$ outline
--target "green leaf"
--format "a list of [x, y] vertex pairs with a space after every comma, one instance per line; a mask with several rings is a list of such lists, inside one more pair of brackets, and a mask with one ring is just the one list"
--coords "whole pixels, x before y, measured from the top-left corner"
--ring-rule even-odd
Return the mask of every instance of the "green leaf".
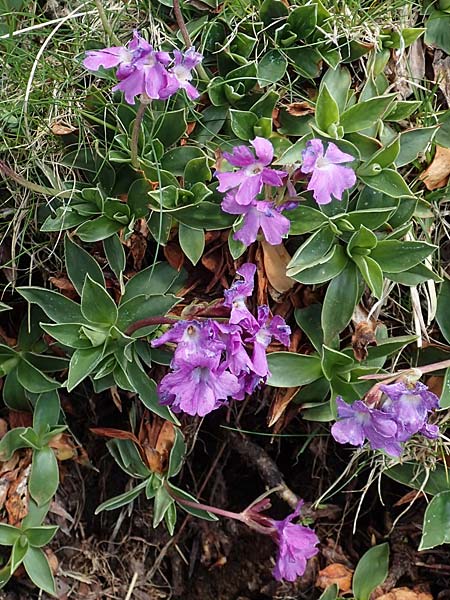
[[11, 556], [11, 572], [14, 573], [22, 562], [29, 548], [27, 540], [25, 536], [21, 536], [16, 541], [13, 546]]
[[58, 423], [61, 410], [59, 396], [57, 390], [45, 393], [41, 393], [38, 398], [35, 405], [33, 415], [33, 428], [38, 435], [38, 436], [48, 431], [52, 427], [56, 426]]
[[165, 153], [161, 159], [161, 165], [162, 169], [167, 171], [176, 176], [183, 176], [187, 164], [193, 159], [205, 157], [205, 155], [200, 148], [193, 146], [186, 146], [179, 146], [172, 149]]
[[450, 54], [450, 14], [436, 10], [431, 10], [427, 21], [426, 22], [426, 29], [424, 41], [426, 45], [444, 50], [448, 54]]
[[25, 389], [33, 393], [38, 393], [47, 392], [59, 388], [61, 384], [47, 376], [23, 358], [22, 359], [17, 366], [17, 380]]
[[313, 382], [322, 376], [321, 362], [319, 357], [299, 354], [288, 352], [273, 352], [268, 355], [268, 362], [271, 375], [268, 380], [267, 384], [274, 387], [280, 387], [284, 388], [302, 386]]
[[224, 213], [221, 209], [220, 205], [207, 201], [203, 201], [199, 204], [179, 209], [171, 213], [176, 220], [189, 226], [198, 229], [204, 229], [208, 231], [213, 230], [220, 230], [230, 228], [235, 220], [235, 215]]
[[81, 295], [84, 282], [87, 274], [101, 286], [105, 286], [105, 283], [102, 271], [96, 260], [86, 251], [71, 240], [66, 233], [64, 240], [64, 248], [66, 269], [69, 278], [73, 284], [79, 295]]
[[95, 510], [96, 515], [103, 511], [109, 511], [117, 509], [130, 503], [134, 501], [141, 493], [145, 488], [147, 486], [148, 480], [145, 480], [140, 483], [131, 489], [121, 494], [107, 500], [98, 506]]
[[400, 138], [401, 137], [397, 136], [389, 143], [383, 147], [373, 154], [370, 158], [365, 164], [363, 168], [365, 170], [374, 165], [378, 165], [383, 168], [385, 168], [393, 164], [397, 158], [400, 151]]
[[293, 279], [302, 283], [309, 284], [319, 284], [330, 280], [340, 274], [349, 260], [342, 246], [336, 244], [323, 258], [323, 262], [312, 267], [303, 270], [299, 273], [292, 276]]
[[347, 252], [349, 256], [361, 254], [360, 250], [372, 250], [377, 244], [377, 238], [374, 233], [365, 227], [361, 225], [359, 230], [353, 234], [349, 241], [347, 248]]
[[164, 294], [170, 291], [173, 293], [179, 291], [184, 285], [186, 278], [186, 273], [183, 269], [180, 273], [164, 261], [155, 263], [145, 269], [141, 270], [126, 283], [125, 292], [121, 300], [121, 304], [133, 297], [140, 295], [153, 295]]
[[339, 112], [340, 113], [344, 112], [346, 106], [350, 88], [351, 86], [351, 76], [349, 70], [345, 67], [339, 66], [334, 69], [330, 68], [327, 70], [321, 81], [321, 85], [326, 84], [329, 90], [338, 106]]
[[385, 121], [397, 122], [407, 118], [417, 110], [421, 106], [422, 102], [420, 101], [397, 101], [393, 107], [384, 118]]
[[330, 382], [336, 375], [350, 371], [355, 365], [355, 361], [350, 357], [345, 354], [327, 346], [323, 346], [322, 367], [323, 373]]
[[8, 431], [2, 438], [0, 441], [0, 461], [6, 461], [10, 460], [16, 450], [23, 448], [29, 447], [29, 444], [24, 440], [22, 436], [28, 429], [24, 427], [18, 427]]
[[[317, 209], [305, 205], [301, 205], [285, 213], [291, 222], [290, 231], [289, 230], [290, 235], [299, 235], [312, 232], [322, 227], [328, 220], [327, 216]], [[296, 158], [300, 161], [300, 153]]]
[[184, 253], [189, 259], [192, 264], [196, 265], [200, 259], [202, 257], [205, 245], [205, 237], [203, 229], [195, 229], [181, 223], [180, 223], [178, 232], [180, 245]]
[[166, 512], [169, 508], [174, 502], [174, 501], [164, 485], [161, 485], [158, 489], [155, 496], [154, 500], [153, 517], [153, 527], [156, 528], [163, 519]]
[[170, 455], [168, 473], [168, 477], [173, 477], [179, 473], [181, 469], [185, 457], [186, 451], [186, 446], [184, 441], [184, 437], [180, 429], [176, 427], [175, 432], [175, 439], [174, 444], [171, 450]]
[[398, 336], [386, 339], [382, 341], [378, 342], [377, 346], [373, 346], [368, 348], [368, 362], [375, 359], [386, 357], [400, 350], [407, 345], [411, 343], [417, 339], [417, 335], [408, 335], [404, 336]]
[[161, 141], [166, 148], [177, 142], [182, 137], [186, 130], [187, 125], [186, 118], [186, 109], [181, 109], [175, 111], [165, 112], [160, 115], [155, 121], [152, 133], [152, 135]]
[[332, 585], [328, 586], [324, 592], [323, 592], [319, 598], [319, 600], [337, 600], [339, 591], [339, 588], [337, 584], [333, 583]]
[[434, 496], [434, 497], [428, 505], [425, 512], [423, 524], [423, 532], [419, 547], [419, 551], [430, 549], [445, 543], [450, 543], [450, 491], [443, 491]]
[[374, 296], [378, 299], [382, 298], [383, 290], [383, 281], [384, 283], [383, 273], [379, 265], [369, 256], [362, 256], [354, 255], [353, 259]]
[[117, 308], [115, 303], [104, 287], [93, 280], [88, 273], [85, 280], [82, 292], [81, 301], [81, 310], [84, 317], [93, 324], [112, 325], [116, 322], [118, 314]]
[[294, 315], [297, 323], [300, 328], [307, 336], [312, 343], [314, 347], [319, 353], [322, 351], [323, 339], [323, 333], [321, 325], [321, 317], [322, 305], [317, 303], [316, 304], [312, 304], [304, 308], [295, 309]]
[[359, 561], [354, 573], [353, 580], [353, 592], [356, 600], [369, 600], [370, 595], [375, 588], [383, 583], [388, 575], [389, 565], [389, 544], [385, 543], [380, 545], [370, 548], [362, 557]]
[[247, 141], [255, 138], [254, 127], [258, 121], [258, 117], [253, 112], [230, 109], [230, 122], [232, 131], [238, 138]]
[[447, 342], [450, 343], [450, 312], [449, 308], [450, 304], [450, 280], [444, 279], [440, 287], [437, 302], [436, 320], [439, 326], [441, 332]]
[[79, 324], [72, 324], [68, 323], [60, 324], [53, 324], [41, 323], [42, 329], [58, 342], [72, 348], [87, 348], [92, 346], [91, 342], [82, 332], [82, 326]]
[[59, 475], [58, 464], [53, 450], [49, 447], [45, 447], [34, 451], [29, 483], [29, 490], [30, 494], [37, 504], [41, 506], [50, 500], [55, 494], [59, 484]]
[[368, 100], [354, 105], [341, 114], [340, 123], [346, 133], [359, 132], [370, 127], [379, 119], [383, 116], [392, 105], [396, 96], [394, 93], [389, 95], [375, 97]]
[[22, 533], [20, 529], [16, 527], [6, 524], [0, 522], [0, 545], [7, 546], [12, 546], [18, 539]]
[[450, 407], [450, 368], [446, 368], [441, 395], [439, 405], [441, 409], [446, 409]]
[[264, 87], [277, 82], [284, 76], [287, 68], [287, 60], [279, 50], [274, 49], [267, 52], [257, 64], [257, 71], [258, 85]]
[[322, 84], [320, 89], [318, 98], [316, 103], [315, 118], [318, 127], [321, 131], [328, 133], [331, 126], [339, 123], [339, 108], [337, 103], [330, 92], [326, 84]]
[[106, 239], [120, 230], [124, 224], [105, 216], [101, 216], [97, 218], [86, 222], [79, 226], [76, 231], [76, 235], [84, 242], [92, 243]]
[[390, 468], [383, 471], [383, 474], [398, 482], [408, 486], [414, 489], [421, 490], [428, 494], [435, 495], [443, 491], [450, 490], [450, 481], [447, 467], [438, 463], [431, 472], [428, 468], [424, 468], [423, 464], [415, 462], [409, 462], [407, 463], [397, 464]]
[[355, 307], [359, 299], [360, 294], [359, 287], [359, 277], [354, 263], [349, 263], [341, 273], [334, 279], [329, 284], [324, 300], [322, 314], [322, 326], [324, 334], [324, 343], [330, 347], [335, 337], [349, 324]]
[[36, 586], [52, 596], [56, 596], [55, 588], [55, 584], [51, 570], [46, 557], [42, 550], [37, 548], [29, 547], [28, 551], [24, 557], [23, 564], [28, 575], [32, 581]]
[[[126, 260], [124, 249], [119, 237], [115, 234], [103, 241], [103, 244], [105, 255], [111, 268], [118, 280], [120, 280], [122, 274], [125, 268]], [[103, 284], [99, 280], [98, 283]]]
[[16, 288], [19, 293], [30, 303], [38, 305], [50, 319], [58, 323], [85, 323], [85, 320], [81, 313], [81, 307], [71, 300], [65, 297], [61, 294], [47, 289], [30, 286], [25, 288]]
[[383, 272], [395, 273], [404, 271], [420, 263], [434, 251], [436, 247], [425, 242], [412, 241], [384, 240], [378, 243], [371, 253], [371, 258], [377, 262], [381, 268]]
[[382, 171], [375, 175], [370, 176], [364, 175], [359, 175], [359, 177], [366, 185], [393, 198], [409, 197], [413, 199], [414, 195], [401, 175], [396, 170], [385, 168]]
[[437, 125], [431, 127], [411, 129], [400, 133], [400, 152], [395, 162], [398, 168], [404, 166], [415, 160], [419, 154], [424, 153], [428, 145], [433, 139], [438, 129]]
[[109, 440], [106, 445], [109, 451], [122, 470], [129, 474], [132, 478], [139, 478], [147, 480], [151, 476], [151, 472], [147, 466], [143, 461], [140, 454], [135, 445], [130, 439], [116, 439]]
[[68, 377], [66, 386], [69, 393], [94, 370], [103, 357], [104, 350], [102, 345], [98, 347], [82, 349], [77, 349], [72, 356], [70, 361]]
[[40, 525], [42, 526], [32, 527], [24, 530], [24, 534], [27, 538], [30, 546], [35, 547], [41, 547], [47, 545], [51, 541], [58, 530], [58, 526], [48, 525]]
[[[165, 315], [182, 299], [170, 294], [165, 295], [161, 294], [155, 295], [141, 295], [131, 298], [124, 303], [120, 304], [118, 313], [117, 326], [121, 331], [126, 331], [129, 326], [143, 319]], [[133, 334], [133, 336], [143, 336], [156, 329], [157, 325], [151, 326], [143, 327]]]
[[297, 250], [287, 266], [286, 274], [291, 277], [305, 269], [309, 268], [326, 261], [325, 256], [330, 249], [335, 239], [334, 235], [329, 228], [325, 228], [316, 232], [305, 241]]
[[178, 420], [174, 417], [168, 407], [160, 405], [156, 389], [156, 383], [151, 379], [147, 375], [136, 361], [132, 361], [127, 368], [127, 374], [139, 397], [142, 402], [150, 411], [175, 424], [179, 424]]
[[315, 31], [317, 23], [317, 3], [301, 6], [294, 9], [289, 15], [287, 21], [291, 30], [295, 33], [298, 39], [305, 39], [311, 35]]

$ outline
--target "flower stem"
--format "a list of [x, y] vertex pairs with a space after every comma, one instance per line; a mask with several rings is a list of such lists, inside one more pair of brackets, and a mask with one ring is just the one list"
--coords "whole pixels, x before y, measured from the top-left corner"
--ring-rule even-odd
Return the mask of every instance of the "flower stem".
[[147, 103], [142, 101], [139, 106], [135, 117], [130, 145], [131, 155], [131, 164], [135, 169], [139, 169], [138, 147], [139, 139], [139, 135]]
[[101, 0], [94, 0], [104, 31], [108, 35], [110, 39], [115, 45], [120, 46], [121, 43], [118, 37], [114, 33], [106, 15], [103, 5]]
[[403, 375], [419, 373], [419, 377], [423, 374], [429, 373], [446, 368], [450, 367], [450, 360], [446, 360], [426, 365], [420, 367], [402, 370], [392, 374], [376, 374], [361, 376], [358, 378], [361, 380], [394, 380]]
[[[180, 6], [180, 0], [173, 0], [173, 7], [174, 13], [179, 29], [181, 33], [186, 46], [188, 48], [192, 47], [192, 41], [184, 20]], [[205, 81], [209, 81], [209, 77], [204, 68], [200, 63], [196, 68], [196, 71], [200, 78]]]
[[172, 325], [178, 322], [179, 319], [171, 317], [156, 316], [154, 317], [150, 317], [137, 321], [129, 326], [125, 332], [126, 335], [130, 335], [136, 331], [142, 328], [154, 325], [168, 324]]

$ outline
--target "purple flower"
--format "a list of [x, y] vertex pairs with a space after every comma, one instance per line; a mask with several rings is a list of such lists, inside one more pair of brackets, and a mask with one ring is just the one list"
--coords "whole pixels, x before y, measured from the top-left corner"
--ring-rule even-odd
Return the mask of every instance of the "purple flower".
[[190, 99], [194, 100], [200, 95], [197, 89], [190, 83], [193, 77], [191, 71], [202, 62], [203, 57], [200, 53], [196, 52], [194, 47], [190, 47], [184, 54], [178, 50], [174, 50], [174, 66], [169, 69], [168, 83], [166, 89], [162, 91], [161, 98], [166, 98], [172, 95], [180, 89], [184, 89]]
[[313, 192], [313, 196], [318, 204], [323, 205], [330, 203], [333, 197], [341, 201], [344, 190], [351, 188], [356, 183], [356, 176], [352, 168], [341, 166], [341, 164], [355, 160], [354, 157], [341, 151], [334, 143], [329, 142], [325, 155], [322, 141], [318, 139], [313, 139], [308, 142], [302, 156], [303, 161], [300, 171], [306, 174], [312, 173], [307, 189]]
[[283, 238], [288, 234], [290, 227], [290, 221], [284, 216], [281, 213], [282, 208], [277, 207], [273, 202], [253, 200], [250, 204], [242, 205], [238, 203], [232, 193], [228, 193], [223, 200], [221, 205], [224, 212], [243, 215], [243, 222], [241, 227], [233, 234], [233, 238], [248, 246], [256, 240], [259, 230], [262, 229], [265, 238], [268, 243], [272, 245], [276, 245], [281, 244]]
[[[151, 99], [166, 99], [182, 88], [186, 90], [191, 99], [197, 98], [199, 94], [191, 83], [192, 77], [191, 70], [202, 60], [202, 56], [192, 48], [183, 53], [175, 49], [173, 60], [168, 52], [155, 51], [151, 45], [135, 31], [132, 39], [127, 46], [114, 47], [93, 51], [87, 51], [83, 64], [89, 70], [97, 70], [101, 67], [108, 69], [117, 67], [116, 76], [119, 81], [117, 85], [113, 87], [113, 91], [119, 90], [124, 92], [126, 102], [134, 105], [136, 96], [144, 95]], [[173, 61], [173, 65], [168, 71], [167, 68]]]
[[245, 341], [253, 342], [253, 348], [252, 361], [254, 373], [265, 379], [270, 374], [267, 359], [266, 350], [274, 337], [284, 345], [288, 346], [290, 342], [290, 336], [291, 330], [282, 317], [278, 315], [274, 316], [269, 323], [268, 321], [269, 313], [269, 308], [266, 304], [258, 307], [258, 316], [257, 321], [250, 331], [252, 335]]
[[313, 530], [305, 526], [292, 523], [292, 520], [298, 516], [304, 501], [300, 501], [295, 511], [283, 520], [279, 521], [273, 520], [272, 522], [276, 530], [276, 538], [278, 545], [278, 552], [276, 561], [276, 565], [273, 572], [275, 579], [279, 581], [284, 580], [292, 582], [305, 573], [307, 561], [318, 553], [318, 549], [319, 539]]
[[215, 175], [219, 181], [218, 191], [223, 192], [236, 189], [234, 199], [237, 204], [246, 206], [251, 203], [261, 191], [265, 183], [278, 188], [283, 185], [283, 179], [288, 173], [268, 168], [273, 159], [274, 150], [271, 142], [261, 137], [257, 137], [251, 142], [256, 154], [256, 158], [249, 148], [245, 146], [234, 147], [232, 153], [224, 153], [223, 156], [232, 166], [239, 167], [239, 170], [232, 172], [220, 172], [216, 171]]
[[220, 363], [220, 355], [210, 356], [205, 353], [192, 355], [189, 359], [178, 358], [176, 362], [176, 369], [164, 376], [158, 387], [161, 404], [168, 405], [176, 412], [184, 412], [192, 416], [197, 415], [202, 417], [224, 404], [229, 396], [236, 394], [240, 391], [240, 385], [236, 376], [229, 372], [225, 371], [225, 365]]
[[418, 381], [413, 387], [409, 387], [402, 381], [388, 385], [380, 385], [380, 389], [386, 396], [382, 400], [381, 411], [387, 414], [397, 422], [397, 432], [396, 439], [402, 442], [407, 441], [413, 434], [420, 433], [427, 437], [434, 438], [438, 437], [439, 433], [438, 427], [427, 423], [429, 413], [439, 407], [439, 399], [434, 393], [430, 392], [427, 386]]
[[238, 324], [244, 321], [247, 323], [257, 322], [246, 306], [245, 299], [253, 294], [254, 282], [254, 276], [256, 272], [256, 265], [249, 263], [245, 263], [235, 272], [243, 278], [241, 279], [236, 279], [229, 290], [224, 290], [224, 300], [223, 305], [231, 309], [230, 324]]
[[225, 348], [225, 343], [217, 338], [214, 327], [214, 322], [209, 319], [205, 321], [179, 321], [170, 329], [158, 338], [151, 341], [152, 347], [158, 347], [167, 343], [174, 342], [178, 344], [172, 361], [175, 365], [179, 358], [186, 360], [191, 356], [200, 353], [206, 353], [209, 355], [216, 355], [221, 353]]
[[383, 450], [388, 454], [392, 456], [400, 456], [403, 448], [397, 439], [397, 422], [387, 414], [378, 409], [370, 408], [363, 402], [359, 400], [350, 405], [345, 402], [339, 395], [336, 399], [338, 410], [338, 414], [339, 420], [332, 426], [331, 431], [333, 438], [340, 444], [348, 443], [355, 446], [362, 446], [367, 438], [372, 449], [378, 449]]

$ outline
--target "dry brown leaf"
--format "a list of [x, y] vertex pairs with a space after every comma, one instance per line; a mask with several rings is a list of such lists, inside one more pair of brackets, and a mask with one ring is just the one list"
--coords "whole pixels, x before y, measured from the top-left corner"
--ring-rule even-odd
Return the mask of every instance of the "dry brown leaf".
[[405, 504], [409, 504], [414, 501], [414, 500], [424, 496], [424, 494], [423, 493], [418, 491], [419, 490], [410, 490], [410, 491], [403, 495], [394, 505], [396, 507], [401, 506]]
[[50, 283], [60, 291], [65, 293], [63, 294], [71, 299], [74, 299], [78, 297], [78, 294], [73, 285], [69, 279], [65, 277], [50, 277], [49, 279]]
[[262, 241], [264, 268], [270, 285], [278, 292], [283, 293], [289, 290], [297, 283], [291, 278], [286, 275], [286, 265], [290, 262], [291, 258], [283, 244], [277, 245], [271, 245], [265, 241]]
[[163, 249], [164, 255], [166, 259], [170, 266], [178, 271], [182, 268], [185, 258], [183, 253], [179, 245], [174, 242], [169, 242]]
[[428, 378], [426, 382], [427, 386], [429, 389], [431, 391], [439, 397], [441, 397], [443, 390], [444, 377], [442, 376], [437, 376], [433, 375]]
[[424, 183], [428, 190], [435, 190], [443, 187], [447, 184], [450, 173], [450, 149], [436, 145], [436, 152], [433, 160], [427, 168], [419, 177]]
[[377, 600], [433, 600], [433, 597], [430, 593], [422, 591], [418, 589], [411, 589], [404, 587], [399, 588], [395, 588], [386, 594], [381, 595], [383, 596], [378, 596]]
[[76, 458], [78, 453], [70, 435], [62, 433], [52, 438], [48, 445], [55, 450], [56, 458], [60, 461], [68, 460]]
[[70, 134], [77, 130], [77, 128], [72, 126], [73, 125], [66, 125], [62, 123], [54, 122], [50, 127], [52, 133], [55, 135], [61, 136]]
[[438, 83], [440, 89], [444, 95], [446, 99], [448, 104], [450, 105], [450, 57], [446, 56], [442, 51], [438, 50], [437, 49], [434, 53], [433, 63], [434, 77], [436, 83]]
[[270, 410], [268, 426], [272, 427], [281, 417], [290, 403], [296, 392], [298, 388], [286, 388], [288, 389], [279, 390], [277, 393], [273, 403], [272, 404]]
[[21, 463], [20, 469], [11, 473], [17, 474], [11, 484], [8, 490], [8, 497], [5, 503], [6, 510], [8, 514], [8, 522], [10, 525], [17, 526], [28, 513], [28, 480], [31, 469], [31, 453], [27, 452]]
[[90, 431], [95, 434], [104, 437], [121, 439], [126, 440], [131, 440], [139, 446], [141, 445], [137, 437], [131, 432], [117, 429], [113, 428], [105, 428], [101, 427], [99, 428], [90, 428]]
[[333, 584], [337, 584], [340, 591], [344, 593], [350, 591], [352, 583], [353, 570], [340, 563], [334, 563], [319, 571], [315, 586], [324, 589]]
[[297, 117], [303, 116], [308, 114], [312, 114], [315, 112], [315, 108], [307, 102], [302, 101], [300, 102], [294, 102], [290, 104], [286, 107], [286, 111], [292, 116]]

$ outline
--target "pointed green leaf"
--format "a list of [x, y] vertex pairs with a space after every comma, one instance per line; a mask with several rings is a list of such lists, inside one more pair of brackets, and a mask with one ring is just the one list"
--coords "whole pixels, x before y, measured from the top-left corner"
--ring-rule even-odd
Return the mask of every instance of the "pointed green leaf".
[[84, 317], [93, 324], [113, 325], [117, 319], [117, 308], [115, 303], [104, 287], [95, 282], [88, 274], [86, 276], [82, 292], [81, 303], [81, 310]]

